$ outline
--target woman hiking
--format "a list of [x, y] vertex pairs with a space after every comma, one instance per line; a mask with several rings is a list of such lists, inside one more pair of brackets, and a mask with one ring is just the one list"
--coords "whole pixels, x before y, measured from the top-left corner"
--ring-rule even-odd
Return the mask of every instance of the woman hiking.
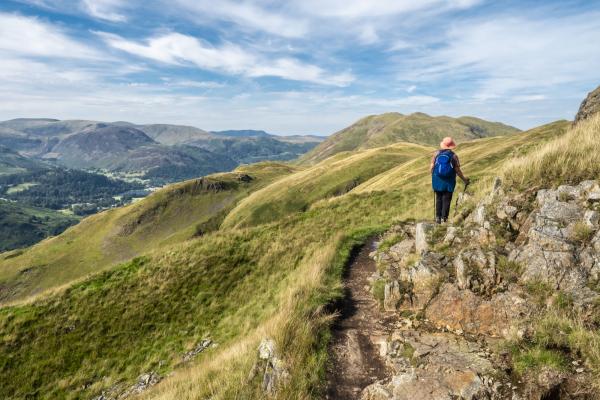
[[436, 151], [432, 158], [430, 166], [430, 171], [432, 175], [432, 186], [435, 193], [435, 207], [436, 223], [439, 224], [447, 221], [449, 215], [453, 192], [455, 188], [457, 175], [462, 179], [465, 185], [469, 183], [469, 179], [462, 174], [458, 157], [452, 150], [457, 146], [452, 137], [445, 137], [440, 144], [440, 150]]

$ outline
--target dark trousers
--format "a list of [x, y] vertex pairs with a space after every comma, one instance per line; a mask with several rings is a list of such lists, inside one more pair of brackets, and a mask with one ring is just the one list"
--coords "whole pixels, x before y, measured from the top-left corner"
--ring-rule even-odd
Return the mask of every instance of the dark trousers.
[[453, 192], [443, 191], [435, 191], [436, 201], [436, 219], [447, 220], [449, 215]]

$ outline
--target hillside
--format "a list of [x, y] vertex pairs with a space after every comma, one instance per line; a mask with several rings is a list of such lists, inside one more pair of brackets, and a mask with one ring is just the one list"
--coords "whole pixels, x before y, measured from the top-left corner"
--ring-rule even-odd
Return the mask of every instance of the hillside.
[[332, 135], [312, 150], [300, 158], [301, 163], [310, 164], [322, 160], [339, 152], [370, 148], [388, 145], [401, 141], [433, 146], [437, 146], [443, 137], [452, 136], [459, 143], [479, 138], [512, 134], [518, 132], [518, 129], [496, 122], [490, 122], [472, 117], [453, 118], [444, 116], [433, 117], [423, 113], [417, 113], [406, 115], [395, 113], [388, 113], [365, 117], [352, 125]]
[[[246, 167], [241, 167], [230, 173], [217, 174], [169, 186], [136, 203], [121, 208], [109, 210], [86, 218], [80, 223], [59, 236], [44, 241], [24, 251], [9, 253], [0, 261], [0, 301], [25, 297], [47, 289], [62, 285], [91, 273], [103, 270], [118, 263], [170, 243], [178, 243], [216, 229], [227, 212], [242, 198], [280, 176], [291, 173], [293, 168], [281, 164], [265, 163]], [[23, 275], [24, 267], [29, 273]]]
[[[0, 263], [3, 300], [14, 302], [36, 293], [40, 296], [29, 304], [21, 302], [0, 311], [0, 326], [9, 335], [0, 348], [12, 356], [0, 363], [4, 397], [29, 392], [39, 397], [93, 397], [106, 390], [121, 394], [144, 373], [162, 377], [171, 371], [176, 372], [145, 395], [149, 398], [262, 398], [262, 373], [248, 381], [249, 372], [257, 361], [255, 350], [262, 338], [273, 337], [290, 379], [276, 394], [281, 398], [303, 398], [322, 390], [331, 320], [322, 307], [340, 296], [341, 270], [353, 246], [398, 221], [428, 217], [432, 206], [427, 173], [428, 154], [433, 148], [403, 143], [354, 153], [343, 153], [307, 169], [277, 168], [271, 178], [261, 182], [260, 165], [228, 175], [218, 175], [210, 179], [221, 183], [221, 176], [231, 178], [244, 191], [213, 190], [229, 186], [220, 184], [195, 193], [194, 181], [170, 187], [136, 204], [90, 217], [56, 238], [42, 242], [19, 255], [8, 253]], [[563, 135], [569, 124], [566, 120], [517, 135], [476, 140], [459, 149], [467, 173], [474, 177], [474, 190], [486, 190], [489, 180], [515, 156], [534, 152], [540, 145]], [[69, 289], [41, 295], [40, 291], [63, 286], [74, 279], [84, 280]], [[261, 213], [258, 198], [265, 195], [276, 214]], [[197, 357], [178, 368], [184, 353], [198, 348]], [[199, 346], [207, 337], [219, 345], [204, 350]], [[257, 178], [248, 183], [238, 180], [241, 172]], [[227, 206], [214, 207], [221, 203], [216, 195], [228, 197]], [[298, 188], [290, 198], [286, 181]], [[414, 173], [399, 180], [402, 167]], [[24, 266], [34, 266], [33, 273], [20, 274]], [[85, 274], [102, 270], [106, 271], [84, 279]], [[323, 186], [323, 191], [315, 194], [314, 189]]]
[[322, 138], [310, 136], [295, 136], [287, 137], [268, 134], [252, 134], [259, 131], [239, 131], [235, 134], [210, 133], [195, 127], [179, 125], [159, 124], [138, 125], [123, 121], [109, 123], [83, 120], [18, 119], [0, 122], [0, 145], [33, 159], [43, 159], [68, 168], [100, 170], [115, 173], [124, 178], [132, 176], [146, 180], [150, 186], [158, 186], [217, 172], [228, 171], [239, 165], [267, 160], [292, 160], [307, 152], [320, 142]]

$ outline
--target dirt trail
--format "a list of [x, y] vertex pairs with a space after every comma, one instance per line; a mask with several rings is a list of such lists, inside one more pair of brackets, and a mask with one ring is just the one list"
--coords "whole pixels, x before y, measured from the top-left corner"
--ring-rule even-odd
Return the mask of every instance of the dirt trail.
[[370, 239], [351, 259], [345, 277], [345, 299], [337, 306], [341, 316], [334, 327], [333, 332], [334, 338], [330, 350], [332, 362], [328, 371], [326, 399], [335, 400], [346, 400], [359, 399], [362, 389], [380, 379], [385, 378], [388, 374], [383, 360], [379, 353], [379, 343], [384, 340], [395, 326], [396, 318], [393, 313], [387, 314], [381, 311], [376, 300], [371, 293], [368, 279], [376, 270], [375, 262], [368, 255], [374, 248], [374, 239]]

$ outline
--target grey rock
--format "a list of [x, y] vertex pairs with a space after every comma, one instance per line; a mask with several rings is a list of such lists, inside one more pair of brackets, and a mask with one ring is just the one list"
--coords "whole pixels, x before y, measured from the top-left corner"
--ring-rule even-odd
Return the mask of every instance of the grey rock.
[[582, 188], [578, 186], [564, 185], [562, 185], [558, 187], [556, 191], [559, 199], [575, 200], [577, 199], [581, 196]]
[[[398, 400], [453, 399], [501, 399], [502, 394], [493, 383], [492, 375], [507, 379], [503, 375], [494, 369], [490, 361], [486, 359], [481, 347], [476, 343], [471, 343], [460, 337], [447, 333], [428, 333], [411, 330], [393, 332], [388, 348], [392, 349], [386, 354], [386, 362], [395, 372], [391, 379], [379, 381], [363, 390], [361, 400], [384, 400], [391, 399]], [[402, 351], [403, 346], [413, 349], [412, 353]], [[411, 363], [419, 364], [414, 368]]]
[[401, 297], [400, 288], [398, 281], [394, 280], [386, 284], [384, 290], [384, 309], [387, 311], [395, 311], [402, 299]]
[[600, 190], [600, 188], [596, 180], [586, 180], [586, 181], [582, 181], [579, 185], [582, 191], [583, 192], [587, 193]]
[[543, 218], [559, 222], [567, 223], [582, 219], [582, 210], [578, 205], [571, 203], [560, 201], [545, 201], [540, 208], [539, 215]]
[[268, 360], [275, 356], [275, 343], [273, 339], [268, 338], [264, 338], [259, 345], [258, 350], [258, 354], [260, 359], [263, 360]]
[[557, 192], [554, 190], [544, 189], [542, 189], [537, 192], [536, 196], [536, 200], [539, 206], [543, 205], [545, 203], [552, 201], [556, 201], [557, 199]]
[[584, 215], [583, 219], [586, 224], [593, 229], [598, 229], [600, 220], [600, 215], [597, 211], [591, 210], [586, 210], [584, 214]]
[[195, 357], [197, 355], [202, 352], [213, 344], [211, 339], [204, 339], [193, 349], [190, 351], [186, 352], [183, 356], [183, 361], [185, 362], [189, 361]]
[[[262, 382], [262, 387], [263, 391], [269, 394], [274, 394], [279, 386], [284, 383], [289, 379], [289, 374], [282, 360], [277, 356], [274, 339], [264, 338], [261, 342], [258, 348], [258, 357], [261, 363], [265, 365], [260, 368], [264, 370]], [[256, 364], [252, 371], [255, 372], [259, 369]], [[255, 374], [251, 373], [251, 377]]]
[[600, 191], [592, 191], [594, 192], [590, 192], [587, 197], [587, 201], [591, 203], [595, 203], [600, 202]]
[[576, 124], [584, 120], [589, 118], [596, 113], [600, 112], [600, 86], [588, 94], [581, 104], [577, 113], [575, 117], [574, 124]]
[[443, 243], [448, 244], [453, 244], [456, 239], [458, 232], [458, 228], [454, 227], [448, 227], [445, 235], [443, 241]]
[[483, 226], [486, 220], [486, 212], [484, 204], [480, 204], [475, 210], [473, 213], [473, 222], [477, 224], [478, 225]]
[[464, 260], [462, 254], [459, 254], [454, 260], [453, 265], [455, 269], [457, 287], [462, 290], [466, 289], [470, 287], [470, 278], [468, 274], [468, 270]]
[[391, 258], [395, 260], [395, 261], [399, 261], [405, 256], [413, 251], [415, 247], [415, 240], [411, 239], [405, 239], [398, 243], [397, 243], [390, 248], [389, 251]]
[[428, 237], [430, 233], [434, 228], [434, 224], [425, 222], [421, 222], [416, 224], [415, 231], [415, 246], [417, 254], [421, 254], [429, 248]]

